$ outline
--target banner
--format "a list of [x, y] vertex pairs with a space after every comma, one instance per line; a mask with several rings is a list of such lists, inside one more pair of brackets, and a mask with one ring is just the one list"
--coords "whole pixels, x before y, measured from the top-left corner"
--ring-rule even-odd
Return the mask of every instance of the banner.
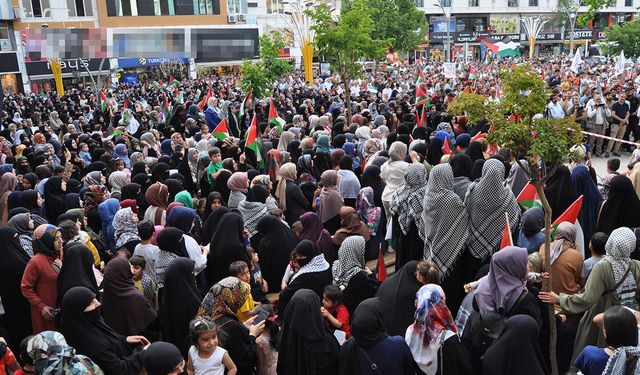
[[443, 64], [443, 69], [444, 77], [447, 78], [451, 79], [452, 78], [456, 78], [456, 67], [455, 63], [448, 62]]

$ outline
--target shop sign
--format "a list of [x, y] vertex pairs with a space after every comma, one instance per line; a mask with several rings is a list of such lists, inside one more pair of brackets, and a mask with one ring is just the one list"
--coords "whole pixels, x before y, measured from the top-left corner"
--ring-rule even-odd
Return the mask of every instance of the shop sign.
[[[100, 66], [102, 59], [65, 59], [60, 61], [62, 74], [69, 73], [81, 73], [86, 72], [85, 64], [90, 71], [94, 71], [96, 72], [100, 70]], [[53, 75], [49, 61], [37, 61], [35, 62], [25, 62], [28, 76], [47, 75]], [[101, 69], [105, 72], [108, 72], [110, 68], [109, 59], [105, 59]]]
[[[561, 33], [556, 33], [550, 32], [552, 33], [540, 33], [537, 38], [536, 40], [539, 41], [557, 41], [561, 40]], [[521, 33], [521, 40], [529, 40], [528, 35], [523, 33], [522, 35]]]
[[152, 66], [159, 66], [165, 63], [170, 63], [189, 64], [189, 58], [155, 58], [144, 57], [140, 58], [118, 58], [118, 66], [121, 68], [130, 68]]
[[[600, 30], [576, 30], [572, 33], [574, 33], [574, 39], [579, 40], [592, 40], [596, 39], [597, 40], [606, 38], [605, 32]], [[566, 33], [568, 34], [566, 39], [570, 39], [571, 32]]]

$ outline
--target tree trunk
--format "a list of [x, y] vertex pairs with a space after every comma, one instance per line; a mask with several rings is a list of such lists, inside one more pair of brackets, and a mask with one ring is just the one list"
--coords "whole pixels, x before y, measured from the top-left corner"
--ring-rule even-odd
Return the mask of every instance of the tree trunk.
[[[549, 272], [549, 276], [547, 279], [543, 279], [543, 291], [547, 292], [551, 290], [551, 269], [550, 260], [551, 226], [552, 210], [544, 192], [542, 181], [534, 177], [535, 181], [532, 181], [543, 206], [545, 227], [544, 231], [545, 239], [544, 245], [545, 247], [545, 255], [543, 261], [543, 271]], [[549, 352], [551, 367], [551, 375], [558, 375], [557, 356], [557, 350], [556, 346], [557, 338], [557, 329], [556, 325], [554, 305], [550, 304], [548, 305], [549, 333]]]
[[344, 80], [345, 82], [345, 99], [346, 121], [346, 127], [350, 127], [351, 115], [351, 104], [350, 93], [351, 81], [353, 80], [345, 78]]

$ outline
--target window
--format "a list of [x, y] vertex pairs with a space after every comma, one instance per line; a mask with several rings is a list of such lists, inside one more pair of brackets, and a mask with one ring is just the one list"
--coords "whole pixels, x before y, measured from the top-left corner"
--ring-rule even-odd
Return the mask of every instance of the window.
[[441, 3], [443, 7], [451, 7], [451, 0], [442, 0], [442, 2]]
[[50, 0], [23, 0], [23, 6], [24, 14], [28, 17], [50, 17]]
[[258, 7], [258, 3], [248, 3], [247, 6], [248, 4], [248, 8], [256, 8]]
[[508, 7], [517, 7], [519, 6], [518, 1], [519, 0], [508, 0]]
[[193, 15], [194, 13], [194, 5], [193, 0], [174, 0], [175, 6], [175, 14], [178, 15]]
[[478, 7], [479, 5], [479, 0], [469, 0], [469, 7]]
[[532, 7], [537, 7], [538, 5], [538, 0], [529, 0], [529, 6]]
[[424, 0], [415, 0], [415, 6], [419, 8], [423, 8], [424, 6]]
[[248, 8], [246, 0], [227, 0], [227, 4], [228, 14], [244, 14], [248, 13], [247, 7]]
[[2, 22], [1, 24], [0, 22], [0, 39], [10, 39], [8, 26], [7, 26], [6, 22]]
[[199, 10], [198, 14], [203, 15], [221, 14], [220, 13], [220, 5], [219, 0], [193, 0], [198, 2], [197, 3]]
[[633, 0], [625, 0], [625, 7], [629, 7], [633, 6]]

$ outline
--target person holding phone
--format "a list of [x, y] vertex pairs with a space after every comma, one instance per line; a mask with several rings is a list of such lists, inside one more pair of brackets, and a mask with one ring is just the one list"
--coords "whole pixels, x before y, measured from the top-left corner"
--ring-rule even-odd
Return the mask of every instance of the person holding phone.
[[[607, 120], [611, 115], [611, 110], [606, 106], [604, 101], [600, 92], [596, 92], [593, 98], [588, 101], [585, 108], [587, 113], [586, 128], [589, 132], [601, 135], [604, 134], [609, 125]], [[591, 149], [592, 149], [595, 156], [601, 156], [602, 150], [603, 138], [590, 135], [588, 142]], [[605, 157], [607, 157], [608, 153], [605, 153]]]

